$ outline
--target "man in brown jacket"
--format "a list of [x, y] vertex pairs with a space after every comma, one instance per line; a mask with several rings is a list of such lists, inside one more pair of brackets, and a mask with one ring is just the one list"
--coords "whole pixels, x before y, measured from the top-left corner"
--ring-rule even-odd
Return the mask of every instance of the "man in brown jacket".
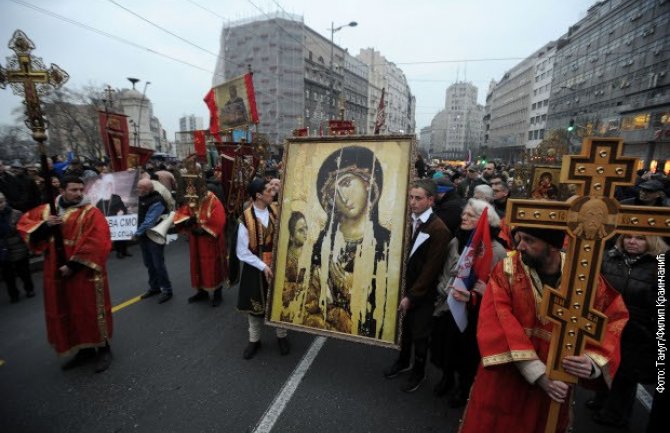
[[[451, 238], [450, 232], [440, 218], [435, 215], [432, 210], [436, 194], [436, 186], [432, 180], [420, 180], [412, 183], [409, 195], [409, 204], [411, 212], [412, 235], [405, 273], [405, 292], [398, 308], [403, 314], [401, 351], [398, 358], [392, 366], [384, 370], [384, 376], [389, 379], [397, 376], [404, 372], [411, 372], [409, 379], [401, 388], [404, 392], [412, 392], [419, 388], [425, 377], [425, 369], [432, 316], [438, 280], [446, 260], [447, 246]], [[414, 350], [414, 365], [411, 365], [412, 346]]]

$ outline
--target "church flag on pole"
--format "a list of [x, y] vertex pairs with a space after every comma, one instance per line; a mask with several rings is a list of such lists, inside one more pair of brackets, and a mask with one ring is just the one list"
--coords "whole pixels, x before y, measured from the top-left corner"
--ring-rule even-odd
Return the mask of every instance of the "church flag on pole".
[[194, 150], [197, 156], [206, 157], [206, 141], [205, 136], [206, 130], [194, 130], [193, 133]]
[[128, 168], [129, 142], [129, 131], [128, 127], [127, 116], [123, 114], [112, 113], [105, 111], [99, 111], [99, 122], [100, 130], [106, 153], [109, 157], [111, 170], [115, 172], [124, 171]]
[[253, 75], [251, 72], [244, 75], [237, 77], [211, 89], [204, 98], [204, 100], [210, 112], [210, 122], [209, 129], [211, 134], [218, 138], [221, 131], [258, 123], [259, 119], [256, 104], [254, 87], [253, 82]]

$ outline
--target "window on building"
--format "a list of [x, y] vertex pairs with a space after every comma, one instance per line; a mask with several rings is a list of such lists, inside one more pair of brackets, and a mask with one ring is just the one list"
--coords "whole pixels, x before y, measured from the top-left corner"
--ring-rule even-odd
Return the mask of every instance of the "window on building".
[[539, 137], [540, 139], [544, 139], [544, 134], [545, 130], [544, 129], [540, 129]]
[[534, 131], [528, 131], [528, 140], [532, 140], [533, 132]]
[[669, 123], [670, 123], [670, 112], [658, 112], [653, 115], [652, 127], [656, 128], [660, 128], [663, 127]]
[[639, 114], [634, 117], [634, 123], [633, 125], [634, 129], [644, 129], [648, 128], [649, 125], [650, 115], [649, 113], [642, 113], [644, 114]]

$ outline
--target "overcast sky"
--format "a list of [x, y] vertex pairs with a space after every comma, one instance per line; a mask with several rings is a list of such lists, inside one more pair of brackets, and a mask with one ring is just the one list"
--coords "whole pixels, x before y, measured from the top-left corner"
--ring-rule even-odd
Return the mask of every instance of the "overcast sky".
[[[432, 117], [443, 107], [446, 88], [458, 79], [470, 81], [479, 88], [479, 101], [483, 103], [490, 79], [498, 79], [520, 60], [481, 60], [486, 59], [519, 59], [527, 56], [547, 42], [563, 35], [572, 24], [584, 17], [595, 0], [513, 0], [506, 2], [495, 0], [335, 0], [331, 2], [307, 0], [0, 0], [0, 59], [6, 67], [5, 57], [14, 53], [6, 47], [15, 28], [23, 30], [38, 47], [33, 53], [43, 58], [45, 64], [56, 63], [70, 74], [69, 87], [80, 88], [87, 85], [129, 87], [126, 77], [136, 77], [142, 79], [137, 89], [142, 90], [144, 81], [151, 81], [146, 94], [171, 141], [183, 114], [194, 114], [208, 120], [208, 113], [202, 98], [210, 87], [219, 45], [222, 23], [281, 10], [304, 17], [304, 23], [329, 39], [331, 22], [336, 26], [357, 20], [358, 27], [345, 29], [335, 34], [335, 42], [355, 55], [362, 48], [373, 47], [403, 69], [417, 102], [417, 130], [430, 124]], [[0, 90], [0, 124], [13, 124], [15, 116], [10, 113], [22, 101], [8, 89]], [[191, 45], [157, 28], [126, 11], [122, 6], [187, 40]], [[136, 46], [87, 30], [75, 22], [131, 42]], [[194, 66], [189, 66], [154, 53], [150, 49]]]

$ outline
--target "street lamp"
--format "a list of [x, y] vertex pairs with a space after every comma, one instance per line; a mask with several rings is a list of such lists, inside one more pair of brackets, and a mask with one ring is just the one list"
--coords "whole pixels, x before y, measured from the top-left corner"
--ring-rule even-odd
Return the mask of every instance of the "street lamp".
[[[334, 33], [339, 31], [346, 27], [355, 27], [359, 24], [353, 20], [347, 24], [341, 25], [337, 27], [334, 26], [334, 22], [331, 22], [331, 44], [330, 67], [330, 93], [331, 101], [334, 101], [334, 83], [335, 79], [334, 74]], [[331, 106], [334, 107], [334, 103], [331, 102]]]

